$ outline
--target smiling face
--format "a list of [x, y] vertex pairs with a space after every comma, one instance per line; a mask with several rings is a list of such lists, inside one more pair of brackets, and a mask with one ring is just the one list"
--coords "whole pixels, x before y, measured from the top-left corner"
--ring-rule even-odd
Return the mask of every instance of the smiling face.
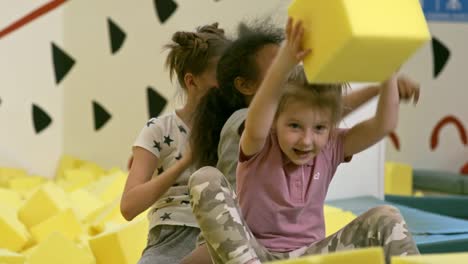
[[283, 153], [296, 165], [304, 165], [317, 155], [327, 143], [329, 138], [330, 133], [334, 126], [332, 119], [332, 113], [331, 109], [314, 107], [310, 103], [301, 101], [292, 101], [287, 103], [281, 113], [277, 116], [275, 128], [279, 145]]

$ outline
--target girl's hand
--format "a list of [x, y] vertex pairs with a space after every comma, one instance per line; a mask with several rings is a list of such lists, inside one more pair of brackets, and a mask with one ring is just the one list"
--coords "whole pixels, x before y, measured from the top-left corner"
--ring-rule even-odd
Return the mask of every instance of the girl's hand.
[[301, 20], [294, 23], [293, 19], [289, 16], [286, 28], [286, 38], [283, 42], [280, 49], [278, 56], [281, 61], [281, 64], [288, 70], [292, 68], [305, 58], [311, 51], [310, 49], [304, 49], [302, 45], [304, 32]]
[[419, 99], [420, 91], [420, 84], [403, 75], [398, 77], [397, 82], [400, 101], [405, 101], [405, 102], [413, 100], [413, 104], [416, 105]]

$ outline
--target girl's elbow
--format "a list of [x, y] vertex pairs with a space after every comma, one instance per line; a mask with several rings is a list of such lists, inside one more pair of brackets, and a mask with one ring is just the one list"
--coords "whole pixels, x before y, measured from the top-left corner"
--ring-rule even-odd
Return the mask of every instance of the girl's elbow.
[[129, 221], [133, 220], [136, 216], [136, 215], [132, 213], [131, 209], [123, 202], [121, 202], [120, 205], [120, 211], [122, 216], [123, 216], [125, 220]]

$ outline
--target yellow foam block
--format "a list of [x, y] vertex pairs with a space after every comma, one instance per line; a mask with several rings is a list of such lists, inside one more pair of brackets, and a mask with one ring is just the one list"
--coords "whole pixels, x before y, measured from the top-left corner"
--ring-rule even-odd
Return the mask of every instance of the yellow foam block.
[[60, 179], [64, 177], [64, 174], [66, 170], [71, 169], [75, 169], [81, 166], [84, 162], [83, 160], [77, 158], [70, 155], [63, 155], [60, 160], [56, 171], [55, 179]]
[[124, 224], [113, 230], [109, 230], [94, 237], [89, 240], [89, 244], [96, 258], [98, 264], [105, 264], [109, 263], [118, 264], [132, 264], [137, 262], [141, 255], [141, 253], [146, 244], [146, 239], [148, 228], [148, 221], [144, 218], [140, 218]]
[[4, 249], [0, 248], [0, 263], [5, 264], [21, 264], [25, 263], [25, 258], [23, 255]]
[[79, 235], [83, 232], [83, 229], [80, 222], [78, 218], [71, 208], [65, 210], [60, 212], [35, 226], [31, 227], [30, 231], [34, 239], [39, 243], [43, 241], [51, 234], [55, 232], [59, 232], [60, 233], [69, 239], [72, 240], [78, 239]]
[[49, 183], [44, 184], [38, 189], [24, 202], [23, 206], [19, 208], [18, 214], [21, 221], [29, 228], [36, 225], [54, 215], [66, 209], [71, 207], [69, 199], [63, 190], [55, 184], [51, 182], [47, 182]]
[[1, 188], [0, 189], [0, 205], [8, 205], [15, 208], [19, 208], [22, 205], [23, 199], [22, 199], [20, 194], [12, 190]]
[[416, 256], [396, 257], [392, 257], [391, 262], [393, 264], [464, 264], [468, 263], [468, 253], [456, 253], [436, 254], [432, 254]]
[[101, 200], [94, 195], [83, 189], [79, 189], [70, 193], [69, 196], [75, 210], [80, 220], [86, 219], [91, 215], [92, 215], [105, 205]]
[[85, 161], [84, 163], [77, 168], [88, 171], [93, 175], [95, 179], [96, 179], [104, 175], [105, 174], [105, 170], [102, 167], [95, 163], [89, 161]]
[[96, 264], [94, 257], [87, 252], [87, 251], [80, 248], [73, 242], [61, 234], [59, 233], [52, 233], [46, 240], [41, 243], [31, 252], [28, 260], [28, 264], [65, 264], [63, 263], [72, 264]]
[[0, 187], [7, 187], [9, 186], [8, 183], [12, 178], [15, 178], [24, 177], [28, 175], [26, 171], [22, 169], [17, 168], [1, 167], [0, 168]]
[[0, 205], [0, 248], [3, 248], [14, 251], [18, 251], [27, 246], [31, 238], [26, 228], [19, 220], [16, 213], [16, 209], [5, 205]]
[[39, 186], [43, 183], [45, 182], [45, 178], [44, 178], [40, 176], [28, 176], [26, 177], [16, 177], [9, 180], [8, 184], [10, 189], [20, 192], [28, 191], [34, 189], [34, 188]]
[[399, 68], [414, 52], [430, 39], [429, 31], [420, 4], [418, 0], [323, 0], [294, 0], [288, 8], [289, 16], [303, 21], [305, 32], [303, 45], [307, 48], [311, 48], [313, 53], [304, 60], [304, 67], [308, 80], [315, 83], [383, 81]]
[[60, 185], [65, 191], [70, 192], [86, 186], [90, 184], [95, 181], [95, 176], [94, 172], [86, 169], [67, 169], [69, 170], [65, 170], [63, 178], [57, 180], [58, 185]]
[[378, 247], [374, 247], [370, 248], [358, 249], [352, 250], [320, 255], [307, 256], [295, 259], [281, 261], [271, 262], [267, 263], [274, 264], [336, 264], [340, 263], [353, 264], [385, 264], [384, 258], [383, 249]]
[[97, 181], [87, 187], [86, 186], [86, 190], [100, 198], [104, 202], [111, 202], [115, 200], [115, 198], [120, 197], [122, 194], [125, 183], [127, 178], [127, 174], [122, 171], [117, 171], [110, 175], [101, 178]]
[[107, 203], [102, 207], [97, 210], [91, 214], [85, 219], [85, 223], [88, 223], [88, 233], [91, 235], [95, 235], [100, 233], [106, 230], [106, 226], [125, 223], [127, 222], [123, 217], [120, 212], [120, 198], [115, 198], [113, 202]]
[[325, 214], [325, 218], [326, 236], [332, 235], [344, 227], [356, 218], [356, 214], [355, 216], [352, 212], [346, 211], [342, 211], [344, 212], [336, 212]]
[[397, 195], [412, 195], [413, 187], [413, 171], [411, 166], [407, 164], [394, 162], [385, 162], [385, 185], [384, 189], [386, 194]]

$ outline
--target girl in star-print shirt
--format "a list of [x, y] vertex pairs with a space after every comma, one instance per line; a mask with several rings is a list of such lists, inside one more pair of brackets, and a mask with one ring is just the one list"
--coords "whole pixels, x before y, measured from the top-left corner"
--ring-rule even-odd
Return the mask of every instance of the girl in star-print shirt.
[[216, 79], [216, 67], [218, 59], [228, 43], [223, 30], [216, 24], [201, 27], [195, 32], [176, 32], [172, 37], [172, 43], [165, 46], [170, 50], [166, 62], [171, 78], [176, 75], [180, 86], [186, 94], [187, 101], [183, 107], [172, 112], [149, 120], [142, 129], [133, 146], [128, 178], [123, 193], [120, 206], [122, 215], [129, 221], [148, 209], [148, 218], [150, 223], [147, 246], [138, 264], [155, 263], [179, 263], [181, 259], [195, 248], [199, 228], [190, 208], [187, 183], [189, 175], [194, 171], [190, 169], [192, 161], [191, 154], [187, 147], [188, 134], [191, 126], [191, 117], [200, 97], [209, 89], [217, 86]]

